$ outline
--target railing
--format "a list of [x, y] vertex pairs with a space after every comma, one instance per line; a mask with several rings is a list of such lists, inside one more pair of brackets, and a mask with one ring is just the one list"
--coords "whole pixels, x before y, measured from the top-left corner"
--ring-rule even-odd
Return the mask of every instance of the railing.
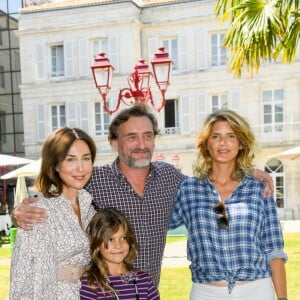
[[300, 122], [295, 122], [291, 123], [276, 123], [264, 124], [256, 125], [252, 126], [254, 132], [258, 142], [262, 145], [280, 145], [278, 144], [284, 145], [295, 144], [300, 143]]
[[165, 128], [162, 130], [162, 134], [167, 135], [179, 135], [180, 133], [180, 127], [167, 127], [169, 128]]

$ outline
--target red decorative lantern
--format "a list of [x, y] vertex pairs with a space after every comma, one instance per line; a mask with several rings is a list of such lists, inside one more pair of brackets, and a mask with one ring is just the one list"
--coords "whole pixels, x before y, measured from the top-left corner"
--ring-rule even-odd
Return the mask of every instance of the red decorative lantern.
[[134, 68], [134, 71], [129, 75], [127, 80], [129, 87], [123, 88], [119, 91], [118, 101], [115, 108], [111, 109], [107, 108], [107, 96], [111, 87], [111, 82], [114, 68], [113, 67], [104, 53], [99, 53], [91, 66], [96, 87], [99, 91], [102, 98], [103, 106], [104, 110], [110, 114], [111, 114], [117, 111], [121, 102], [125, 103], [127, 105], [131, 105], [137, 103], [150, 103], [155, 110], [160, 111], [165, 105], [165, 94], [170, 81], [170, 71], [172, 62], [167, 52], [161, 46], [151, 62], [154, 74], [155, 81], [160, 91], [162, 98], [160, 105], [156, 108], [155, 106], [150, 87], [150, 77], [153, 75], [144, 59], [140, 59]]

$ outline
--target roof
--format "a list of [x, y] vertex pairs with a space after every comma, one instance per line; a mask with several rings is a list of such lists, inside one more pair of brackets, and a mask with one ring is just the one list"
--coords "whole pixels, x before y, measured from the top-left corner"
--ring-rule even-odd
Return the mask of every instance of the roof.
[[21, 9], [21, 13], [35, 12], [51, 10], [63, 9], [79, 7], [91, 6], [99, 4], [118, 2], [118, 0], [69, 0], [58, 2], [52, 2], [48, 1], [31, 1], [32, 3]]
[[56, 10], [74, 8], [93, 6], [104, 4], [113, 3], [131, 2], [139, 7], [146, 7], [165, 4], [169, 3], [173, 3], [188, 2], [183, 0], [67, 0], [56, 2], [58, 1], [49, 2], [52, 0], [38, 0], [36, 1], [31, 1], [31, 4], [28, 4], [28, 6], [21, 9], [21, 13], [41, 12], [43, 11]]

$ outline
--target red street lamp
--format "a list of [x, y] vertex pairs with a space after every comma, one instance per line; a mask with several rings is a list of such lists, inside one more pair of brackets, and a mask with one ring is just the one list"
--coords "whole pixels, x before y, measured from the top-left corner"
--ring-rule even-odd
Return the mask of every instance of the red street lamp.
[[92, 64], [91, 67], [95, 84], [102, 98], [102, 104], [105, 111], [111, 114], [117, 111], [122, 101], [127, 105], [131, 105], [137, 103], [145, 103], [149, 102], [153, 108], [159, 112], [165, 105], [165, 94], [170, 81], [170, 71], [172, 62], [168, 54], [163, 47], [160, 47], [151, 62], [153, 70], [155, 81], [160, 91], [162, 99], [160, 104], [157, 108], [154, 102], [149, 84], [152, 73], [149, 69], [144, 59], [140, 59], [134, 68], [134, 71], [129, 75], [127, 80], [129, 87], [123, 88], [120, 90], [117, 103], [115, 109], [109, 109], [107, 106], [107, 96], [111, 87], [112, 76], [114, 69], [107, 58], [104, 53], [99, 53]]

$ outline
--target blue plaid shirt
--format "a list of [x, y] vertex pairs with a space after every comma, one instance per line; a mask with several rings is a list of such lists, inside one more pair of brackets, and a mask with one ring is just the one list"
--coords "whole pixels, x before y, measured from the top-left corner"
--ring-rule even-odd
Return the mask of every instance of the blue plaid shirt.
[[270, 273], [269, 262], [275, 258], [282, 258], [286, 261], [287, 257], [283, 250], [284, 245], [281, 227], [273, 198], [263, 198], [262, 193], [264, 184], [249, 176], [244, 176], [238, 187], [225, 202], [226, 213], [229, 223], [229, 229], [221, 229], [217, 227], [217, 219], [221, 216], [213, 211], [213, 206], [221, 200], [216, 189], [207, 178], [202, 181], [195, 177], [189, 178], [183, 181], [177, 195], [169, 227], [173, 229], [184, 224], [188, 230], [187, 257], [191, 262], [192, 282], [201, 283], [224, 280], [229, 283], [228, 288], [231, 293], [236, 281], [249, 281], [269, 277]]

